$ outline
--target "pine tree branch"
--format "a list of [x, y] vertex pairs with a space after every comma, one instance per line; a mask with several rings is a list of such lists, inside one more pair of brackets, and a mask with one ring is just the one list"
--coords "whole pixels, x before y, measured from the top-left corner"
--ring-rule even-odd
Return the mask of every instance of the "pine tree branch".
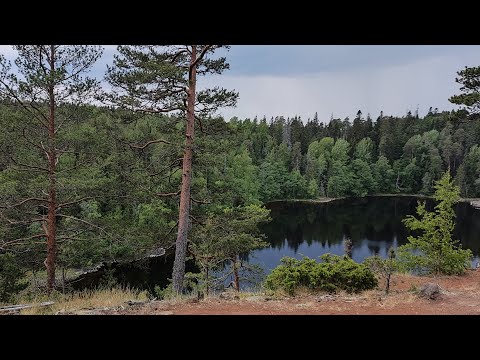
[[175, 54], [172, 56], [171, 63], [174, 63], [179, 56], [183, 53], [188, 53], [188, 49], [184, 49], [180, 50]]
[[44, 147], [37, 144], [30, 140], [26, 135], [26, 130], [25, 127], [22, 131], [22, 135], [25, 140], [30, 144], [38, 149], [42, 152], [46, 154], [47, 154], [46, 149]]
[[212, 202], [207, 201], [195, 200], [194, 198], [190, 197], [190, 200], [195, 203], [202, 204], [209, 204]]
[[42, 234], [38, 234], [31, 236], [22, 238], [18, 238], [13, 240], [7, 241], [0, 244], [0, 248], [3, 249], [7, 246], [17, 245], [17, 244], [27, 240], [29, 240], [37, 238], [45, 237], [48, 236], [44, 233], [40, 233]]
[[73, 216], [60, 214], [57, 214], [57, 216], [74, 220], [85, 224], [100, 230], [102, 232], [103, 232], [108, 235], [111, 236], [105, 229], [97, 225], [87, 221]]
[[205, 223], [204, 223], [199, 220], [192, 215], [190, 213], [189, 217], [196, 223], [200, 225], [204, 226], [207, 224]]
[[31, 201], [35, 201], [39, 202], [48, 203], [49, 201], [50, 200], [40, 198], [32, 197], [23, 200], [16, 204], [11, 205], [7, 206], [0, 206], [0, 208], [7, 209], [20, 206], [26, 203]]
[[[164, 173], [162, 172], [168, 169], [171, 169], [173, 166], [174, 165], [180, 161], [184, 160], [182, 159], [184, 158], [176, 158], [171, 164], [157, 172], [152, 174], [149, 174], [150, 177], [159, 176], [157, 175]], [[169, 174], [168, 176], [170, 176]], [[177, 169], [178, 171], [178, 168]]]
[[171, 193], [158, 193], [155, 195], [163, 197], [174, 196], [178, 196], [181, 192], [181, 190], [178, 191], [174, 193], [173, 192]]
[[206, 53], [213, 45], [206, 45], [202, 50], [200, 54], [198, 55], [196, 59], [190, 66], [190, 70], [194, 67], [202, 60]]
[[143, 150], [144, 149], [150, 145], [159, 143], [163, 143], [171, 145], [173, 145], [174, 144], [170, 142], [162, 139], [157, 139], [159, 140], [155, 140], [149, 141], [143, 145], [141, 145], [129, 144], [129, 145], [131, 148]]
[[[0, 80], [0, 84], [8, 91], [1, 91], [0, 89], [0, 94], [2, 93], [9, 97], [13, 98], [16, 102], [18, 104], [26, 111], [31, 115], [46, 129], [48, 129], [48, 120], [44, 114], [33, 105], [33, 99], [31, 102], [30, 106], [37, 111], [37, 115], [30, 109], [28, 107], [17, 95], [14, 90], [9, 87], [1, 78]], [[38, 116], [39, 113], [43, 117], [45, 121], [45, 122], [40, 118]]]
[[26, 168], [35, 170], [44, 172], [48, 172], [50, 171], [46, 168], [41, 167], [32, 165], [24, 164], [18, 162], [12, 157], [10, 157], [11, 161], [16, 165], [18, 166], [22, 166]]
[[97, 197], [93, 197], [89, 196], [90, 197], [85, 197], [72, 201], [58, 204], [56, 208], [58, 209], [63, 208], [68, 206], [73, 205], [79, 202], [86, 200], [94, 199]]

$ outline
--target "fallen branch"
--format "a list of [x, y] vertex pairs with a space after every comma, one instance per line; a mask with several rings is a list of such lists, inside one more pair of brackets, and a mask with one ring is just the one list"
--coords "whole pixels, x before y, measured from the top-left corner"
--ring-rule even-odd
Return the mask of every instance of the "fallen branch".
[[49, 306], [54, 304], [54, 302], [52, 301], [47, 301], [49, 302], [45, 302], [36, 304], [25, 304], [8, 306], [4, 307], [0, 307], [0, 312], [15, 312], [23, 309], [34, 308], [32, 307]]

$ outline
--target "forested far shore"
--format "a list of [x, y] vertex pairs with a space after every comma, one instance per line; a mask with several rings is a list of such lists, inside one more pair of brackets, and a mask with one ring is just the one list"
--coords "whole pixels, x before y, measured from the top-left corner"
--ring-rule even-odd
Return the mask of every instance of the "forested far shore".
[[[431, 112], [423, 118], [408, 113], [405, 117], [381, 116], [374, 120], [359, 111], [353, 121], [336, 119], [324, 122], [315, 117], [304, 121], [300, 118], [224, 119], [220, 117], [205, 118], [199, 123], [193, 161], [191, 217], [194, 236], [206, 236], [201, 226], [215, 217], [225, 217], [221, 209], [269, 202], [274, 200], [331, 198], [380, 194], [432, 194], [432, 184], [449, 168], [464, 197], [480, 198], [480, 120], [465, 120], [461, 111]], [[84, 104], [76, 109], [74, 121], [65, 128], [58, 140], [59, 148], [70, 146], [58, 161], [58, 196], [65, 205], [65, 213], [58, 218], [60, 244], [59, 259], [60, 268], [83, 268], [107, 261], [132, 258], [139, 253], [147, 254], [159, 247], [171, 247], [174, 242], [178, 211], [178, 192], [181, 179], [183, 119], [164, 115], [148, 115]], [[34, 200], [42, 195], [47, 176], [30, 164], [39, 163], [41, 154], [32, 142], [41, 143], [41, 134], [19, 128], [18, 117], [24, 116], [16, 105], [4, 103], [0, 107], [0, 120], [3, 131], [0, 135], [0, 196], [2, 205], [19, 204], [26, 199], [32, 200], [2, 212], [0, 233], [4, 244], [11, 239], [23, 239], [15, 258], [33, 271], [42, 270], [44, 260], [43, 241], [34, 238], [42, 223], [29, 222], [33, 214], [40, 216], [44, 213], [43, 206]]]

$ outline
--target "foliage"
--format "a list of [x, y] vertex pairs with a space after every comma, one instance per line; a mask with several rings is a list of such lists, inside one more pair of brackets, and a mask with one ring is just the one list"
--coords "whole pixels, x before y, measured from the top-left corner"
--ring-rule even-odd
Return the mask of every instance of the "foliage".
[[344, 290], [348, 292], [358, 292], [374, 288], [377, 284], [376, 278], [373, 272], [364, 264], [359, 264], [355, 262], [347, 256], [342, 257], [329, 254], [325, 254], [320, 257], [324, 261], [319, 263], [312, 259], [305, 257], [301, 260], [285, 257], [281, 259], [282, 264], [273, 270], [267, 277], [265, 281], [265, 288], [272, 290], [283, 290], [292, 296], [298, 288], [303, 287], [316, 291], [322, 291], [335, 292], [339, 290]]
[[455, 216], [454, 205], [459, 199], [459, 188], [453, 182], [449, 172], [446, 172], [434, 186], [435, 190], [434, 199], [438, 202], [433, 211], [427, 211], [425, 202], [419, 202], [417, 209], [418, 218], [410, 214], [404, 221], [407, 228], [414, 231], [420, 231], [422, 235], [408, 237], [408, 243], [398, 248], [398, 258], [404, 268], [411, 271], [438, 274], [462, 274], [469, 265], [469, 261], [472, 257], [472, 252], [468, 249], [462, 249], [457, 240], [452, 240], [452, 235], [455, 225]]
[[[259, 233], [258, 224], [269, 221], [269, 211], [262, 206], [252, 204], [247, 206], [230, 208], [225, 208], [221, 213], [209, 215], [204, 225], [195, 228], [189, 249], [201, 270], [202, 276], [201, 281], [204, 285], [203, 289], [207, 295], [210, 288], [222, 283], [230, 276], [234, 276], [234, 282], [238, 285], [240, 281], [239, 274], [240, 269], [247, 270], [257, 270], [246, 263], [240, 260], [240, 255], [244, 255], [268, 245], [263, 239], [263, 235]], [[222, 271], [228, 266], [228, 271]]]
[[396, 256], [394, 248], [390, 248], [388, 251], [388, 255], [386, 259], [384, 259], [377, 255], [369, 257], [364, 260], [364, 264], [367, 266], [375, 273], [385, 280], [385, 291], [388, 296], [390, 288], [390, 282], [392, 274], [399, 269], [397, 261], [395, 259]]
[[459, 89], [462, 91], [462, 94], [453, 96], [448, 99], [452, 103], [460, 105], [465, 105], [471, 112], [478, 113], [480, 110], [480, 67], [469, 67], [465, 66], [465, 69], [457, 72], [459, 77], [454, 80], [463, 86]]
[[24, 277], [25, 273], [24, 272], [16, 261], [15, 256], [9, 253], [0, 254], [0, 303], [7, 303], [11, 301], [16, 293], [24, 289], [28, 286], [28, 282], [26, 282]]

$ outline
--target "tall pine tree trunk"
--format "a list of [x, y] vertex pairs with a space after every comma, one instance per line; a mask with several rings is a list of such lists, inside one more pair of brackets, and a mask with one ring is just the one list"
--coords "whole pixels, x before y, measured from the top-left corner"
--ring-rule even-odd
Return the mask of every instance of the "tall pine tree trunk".
[[186, 136], [183, 160], [182, 181], [180, 199], [179, 216], [178, 231], [177, 235], [175, 257], [172, 276], [173, 284], [173, 290], [178, 294], [182, 293], [183, 289], [183, 282], [185, 270], [185, 264], [187, 244], [187, 238], [189, 227], [190, 205], [190, 196], [192, 164], [195, 115], [196, 87], [196, 67], [195, 63], [197, 58], [196, 49], [196, 45], [192, 46], [190, 65], [188, 97], [187, 100], [187, 116]]
[[[48, 142], [49, 146], [48, 151], [48, 176], [49, 180], [48, 201], [47, 230], [47, 257], [46, 261], [47, 275], [47, 290], [49, 295], [55, 286], [55, 266], [57, 249], [56, 248], [56, 232], [57, 228], [56, 219], [57, 200], [56, 195], [56, 163], [57, 157], [55, 145], [55, 100], [53, 80], [52, 83], [49, 87], [49, 109]], [[53, 75], [55, 68], [55, 50], [54, 45], [51, 45], [50, 50], [50, 66], [51, 74]]]

